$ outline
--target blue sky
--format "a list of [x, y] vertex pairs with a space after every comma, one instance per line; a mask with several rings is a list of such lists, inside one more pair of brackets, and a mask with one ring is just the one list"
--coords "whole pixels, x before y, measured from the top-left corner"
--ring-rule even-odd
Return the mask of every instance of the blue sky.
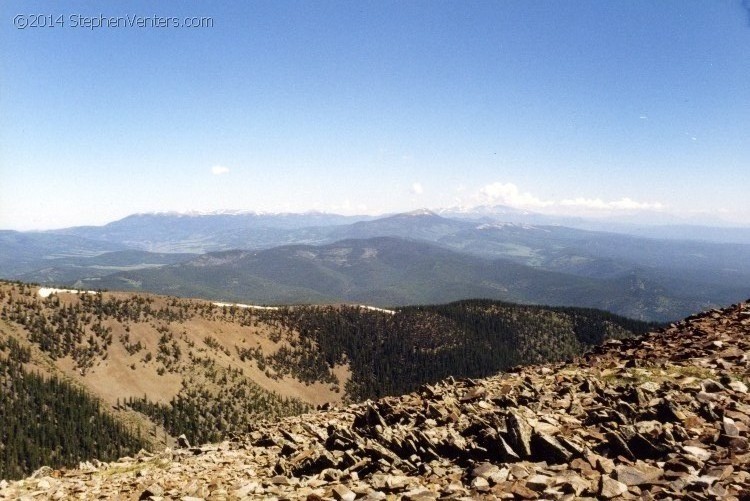
[[[344, 213], [384, 213], [418, 208], [502, 204], [543, 212], [597, 216], [634, 215], [648, 220], [673, 214], [694, 222], [724, 221], [750, 226], [750, 8], [740, 0], [671, 1], [299, 2], [13, 1], [0, 2], [0, 229], [28, 229], [104, 223], [135, 212], [235, 209], [278, 211], [320, 210]], [[214, 26], [199, 28], [125, 26], [130, 19], [152, 17], [210, 17]], [[83, 18], [121, 17], [120, 27], [74, 27]], [[33, 14], [52, 16], [55, 27], [15, 27]]]

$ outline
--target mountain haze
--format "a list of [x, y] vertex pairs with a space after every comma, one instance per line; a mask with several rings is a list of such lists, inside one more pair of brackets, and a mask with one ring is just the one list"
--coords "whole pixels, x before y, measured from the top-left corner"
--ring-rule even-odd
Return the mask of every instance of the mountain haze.
[[154, 252], [202, 252], [242, 248], [270, 247], [284, 243], [290, 233], [303, 228], [333, 226], [372, 218], [368, 216], [345, 216], [316, 212], [300, 213], [262, 213], [238, 211], [225, 213], [157, 213], [135, 214], [102, 226], [77, 227], [51, 231], [52, 234], [72, 235], [87, 239], [118, 243], [132, 248]]
[[233, 251], [206, 254], [188, 262], [153, 269], [119, 272], [85, 284], [90, 287], [140, 291], [264, 304], [356, 302], [384, 306], [444, 302], [467, 298], [490, 298], [516, 302], [601, 308], [635, 318], [670, 321], [677, 314], [707, 307], [713, 294], [725, 300], [745, 290], [741, 287], [717, 286], [706, 290], [687, 286], [685, 280], [673, 276], [669, 289], [654, 277], [652, 272], [633, 272], [599, 278], [547, 270], [517, 263], [507, 259], [493, 259], [460, 253], [426, 242], [387, 237], [349, 240], [321, 246], [286, 246], [260, 251]]
[[[661, 239], [517, 221], [532, 214], [500, 207], [485, 207], [472, 211], [419, 211], [376, 218], [315, 213], [295, 214], [230, 213], [212, 214], [139, 214], [99, 227], [82, 227], [43, 233], [5, 232], [0, 241], [0, 277], [62, 286], [137, 290], [247, 302], [275, 303], [359, 302], [383, 305], [400, 305], [485, 297], [514, 301], [604, 308], [639, 319], [672, 320], [701, 309], [728, 303], [750, 293], [750, 245], [689, 240]], [[367, 247], [376, 252], [370, 259], [357, 259]]]

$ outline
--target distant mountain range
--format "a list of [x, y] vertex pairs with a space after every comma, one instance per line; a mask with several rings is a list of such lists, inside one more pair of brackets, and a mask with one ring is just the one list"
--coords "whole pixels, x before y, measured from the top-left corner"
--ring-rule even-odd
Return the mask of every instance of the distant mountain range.
[[500, 205], [465, 208], [456, 207], [436, 210], [438, 214], [446, 217], [476, 221], [501, 221], [525, 224], [562, 226], [579, 229], [619, 233], [645, 237], [684, 240], [696, 240], [720, 243], [739, 243], [750, 244], [750, 227], [710, 222], [700, 218], [680, 218], [657, 211], [640, 212], [636, 215], [627, 215], [603, 217], [580, 217], [544, 214], [522, 210]]
[[[750, 244], [676, 239], [682, 230], [664, 228], [664, 239], [538, 223], [549, 217], [500, 207], [482, 208], [475, 211], [443, 210], [441, 215], [428, 209], [376, 218], [317, 213], [295, 214], [235, 213], [207, 214], [158, 213], [133, 215], [100, 227], [77, 227], [46, 232], [0, 232], [0, 277], [56, 285], [148, 291], [247, 302], [274, 303], [359, 302], [378, 305], [399, 305], [449, 301], [468, 298], [487, 298], [542, 304], [598, 307], [631, 317], [652, 320], [671, 320], [705, 308], [729, 303], [750, 295]], [[730, 229], [713, 227], [713, 240], [721, 240]], [[738, 242], [750, 237], [750, 229], [736, 229]], [[707, 235], [709, 229], [690, 229]]]

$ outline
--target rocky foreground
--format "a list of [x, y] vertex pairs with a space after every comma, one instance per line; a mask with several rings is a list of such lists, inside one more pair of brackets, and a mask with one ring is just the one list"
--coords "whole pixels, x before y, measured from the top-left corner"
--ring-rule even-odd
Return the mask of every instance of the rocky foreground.
[[446, 381], [421, 387], [419, 392], [257, 425], [246, 435], [218, 444], [192, 447], [182, 439], [182, 447], [155, 454], [145, 453], [111, 463], [85, 462], [76, 470], [39, 469], [31, 478], [11, 483], [0, 482], [0, 498], [11, 499], [301, 499], [368, 500], [391, 499], [750, 499], [750, 453], [748, 443], [750, 424], [750, 307], [747, 303], [694, 316], [665, 330], [632, 340], [613, 341], [570, 363], [528, 367], [483, 380]]

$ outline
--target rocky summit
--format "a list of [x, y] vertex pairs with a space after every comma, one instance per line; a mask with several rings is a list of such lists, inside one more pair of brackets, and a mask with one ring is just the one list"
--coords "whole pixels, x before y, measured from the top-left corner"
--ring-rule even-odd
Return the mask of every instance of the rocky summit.
[[667, 328], [635, 339], [610, 341], [572, 362], [524, 367], [483, 380], [447, 380], [412, 393], [254, 425], [248, 433], [215, 445], [191, 446], [184, 437], [177, 448], [155, 453], [144, 452], [109, 463], [89, 461], [70, 471], [43, 468], [26, 480], [0, 483], [0, 499], [163, 499], [200, 500], [261, 499], [355, 500], [406, 499], [750, 499], [750, 453], [748, 443], [750, 424], [750, 305], [745, 303], [692, 316]]

